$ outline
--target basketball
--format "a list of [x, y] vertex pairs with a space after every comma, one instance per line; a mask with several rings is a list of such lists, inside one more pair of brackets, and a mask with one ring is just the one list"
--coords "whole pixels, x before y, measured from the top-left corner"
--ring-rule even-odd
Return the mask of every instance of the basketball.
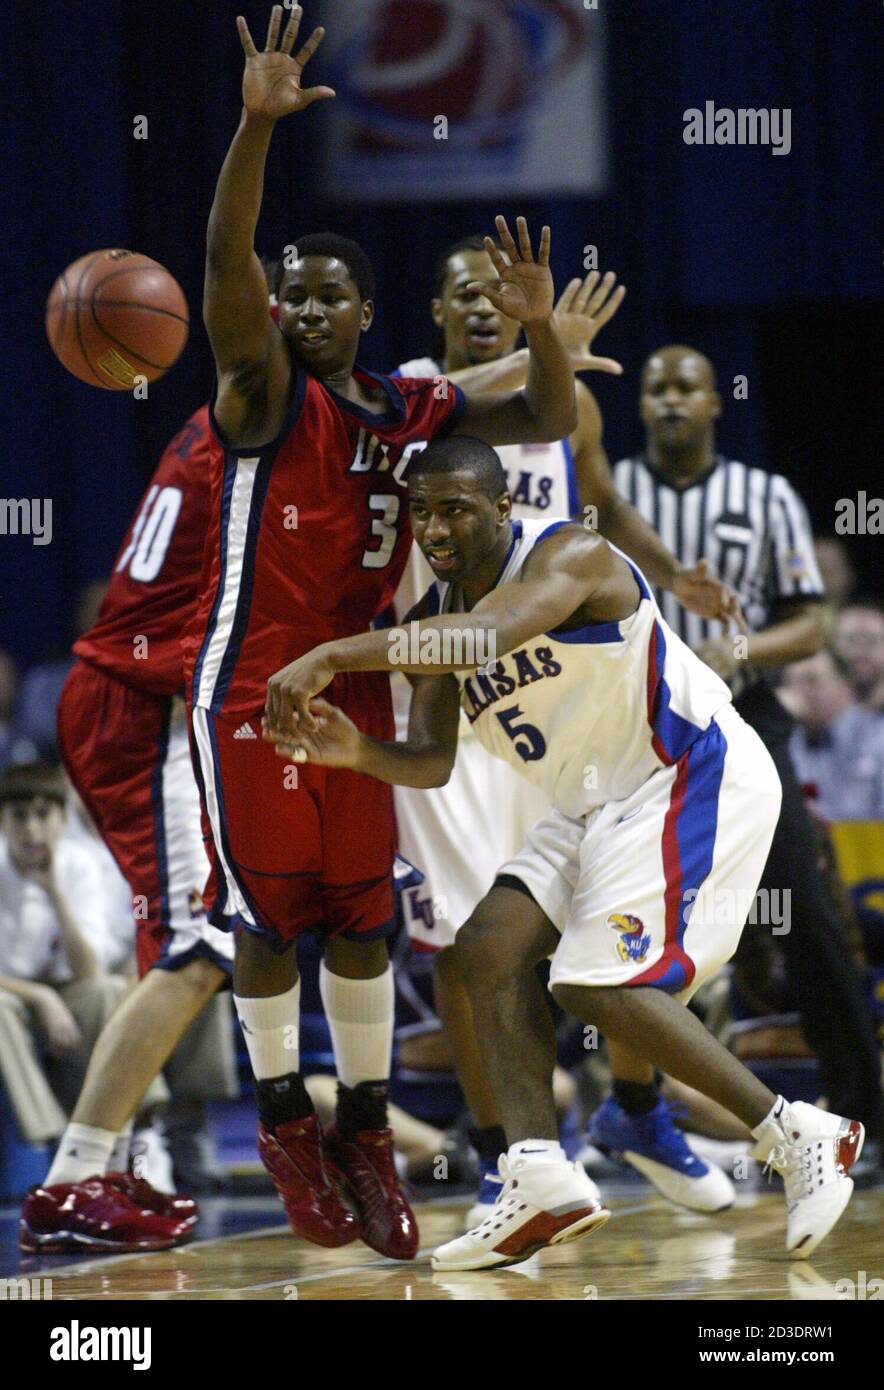
[[67, 370], [84, 382], [110, 390], [132, 390], [139, 376], [150, 382], [160, 379], [180, 357], [188, 337], [189, 317], [186, 299], [176, 279], [161, 265], [150, 257], [119, 248], [94, 251], [74, 261], [57, 279], [48, 298], [45, 317], [46, 332], [53, 351]]

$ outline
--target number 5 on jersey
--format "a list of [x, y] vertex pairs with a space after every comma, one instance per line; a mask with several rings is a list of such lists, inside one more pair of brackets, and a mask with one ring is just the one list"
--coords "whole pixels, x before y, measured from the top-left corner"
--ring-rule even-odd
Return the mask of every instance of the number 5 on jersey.
[[525, 717], [519, 706], [495, 714], [513, 744], [515, 750], [523, 761], [533, 761], [542, 758], [548, 749], [542, 734], [536, 726], [526, 722], [519, 724], [513, 721]]

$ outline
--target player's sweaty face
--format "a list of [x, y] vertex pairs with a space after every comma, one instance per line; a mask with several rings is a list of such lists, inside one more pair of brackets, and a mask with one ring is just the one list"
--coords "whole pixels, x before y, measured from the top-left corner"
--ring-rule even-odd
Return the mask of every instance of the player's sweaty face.
[[445, 332], [446, 356], [450, 370], [458, 370], [468, 366], [497, 359], [513, 352], [520, 330], [518, 322], [500, 313], [483, 294], [466, 289], [470, 281], [496, 282], [498, 276], [486, 251], [466, 250], [450, 256], [442, 298], [432, 302], [434, 320]]
[[360, 335], [371, 321], [371, 302], [361, 300], [359, 290], [345, 265], [334, 257], [308, 256], [297, 261], [285, 272], [279, 291], [279, 326], [292, 345], [294, 355], [306, 370], [320, 378], [330, 376], [350, 368], [355, 359]]
[[442, 475], [417, 476], [409, 481], [409, 497], [411, 522], [414, 538], [434, 572], [446, 582], [458, 582], [471, 573], [493, 550], [499, 534], [498, 507], [478, 486], [471, 474], [465, 471]]
[[645, 365], [642, 379], [640, 405], [641, 418], [650, 436], [660, 449], [685, 447], [703, 436], [720, 411], [720, 403], [708, 365], [700, 355], [668, 351], [653, 354]]
[[0, 829], [6, 837], [13, 862], [25, 868], [46, 868], [61, 836], [65, 822], [65, 812], [58, 803], [43, 796], [37, 796], [30, 800], [7, 803], [0, 814]]

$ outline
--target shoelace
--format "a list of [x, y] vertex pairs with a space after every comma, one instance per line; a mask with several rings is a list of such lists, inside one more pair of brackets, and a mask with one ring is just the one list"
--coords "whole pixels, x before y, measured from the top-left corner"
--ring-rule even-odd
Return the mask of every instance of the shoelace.
[[499, 1174], [502, 1185], [501, 1189], [488, 1216], [477, 1226], [471, 1230], [469, 1234], [478, 1234], [498, 1224], [502, 1218], [512, 1214], [513, 1209], [520, 1203], [511, 1195], [516, 1182], [516, 1175], [506, 1156], [502, 1154], [499, 1161]]
[[[502, 1188], [496, 1199], [489, 1215], [477, 1226], [467, 1233], [471, 1235], [484, 1232], [486, 1228], [490, 1229], [526, 1205], [513, 1193], [518, 1181], [518, 1174], [505, 1155], [501, 1155], [499, 1162], [499, 1174], [502, 1181]], [[585, 1176], [579, 1164], [575, 1162], [568, 1165], [571, 1169]]]
[[809, 1146], [801, 1147], [776, 1145], [769, 1154], [762, 1171], [770, 1184], [773, 1171], [780, 1172], [783, 1177], [787, 1203], [792, 1204], [810, 1194], [813, 1188], [813, 1149]]

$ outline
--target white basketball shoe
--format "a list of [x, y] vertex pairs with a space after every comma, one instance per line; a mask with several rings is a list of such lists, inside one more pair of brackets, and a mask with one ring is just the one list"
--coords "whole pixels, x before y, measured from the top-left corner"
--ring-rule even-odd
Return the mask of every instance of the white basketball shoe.
[[513, 1146], [500, 1160], [501, 1192], [486, 1218], [472, 1230], [436, 1249], [431, 1260], [436, 1270], [474, 1270], [518, 1264], [543, 1247], [565, 1243], [592, 1232], [608, 1220], [610, 1213], [603, 1205], [599, 1191], [580, 1165], [568, 1162], [559, 1145], [538, 1141], [538, 1148], [529, 1140]]
[[851, 1167], [859, 1157], [864, 1139], [864, 1128], [859, 1122], [840, 1117], [805, 1102], [789, 1103], [779, 1096], [769, 1115], [753, 1133], [757, 1142], [750, 1152], [752, 1156], [783, 1175], [787, 1207], [786, 1250], [794, 1259], [803, 1259], [810, 1255], [836, 1224], [846, 1208], [853, 1190], [853, 1181], [848, 1175]]

